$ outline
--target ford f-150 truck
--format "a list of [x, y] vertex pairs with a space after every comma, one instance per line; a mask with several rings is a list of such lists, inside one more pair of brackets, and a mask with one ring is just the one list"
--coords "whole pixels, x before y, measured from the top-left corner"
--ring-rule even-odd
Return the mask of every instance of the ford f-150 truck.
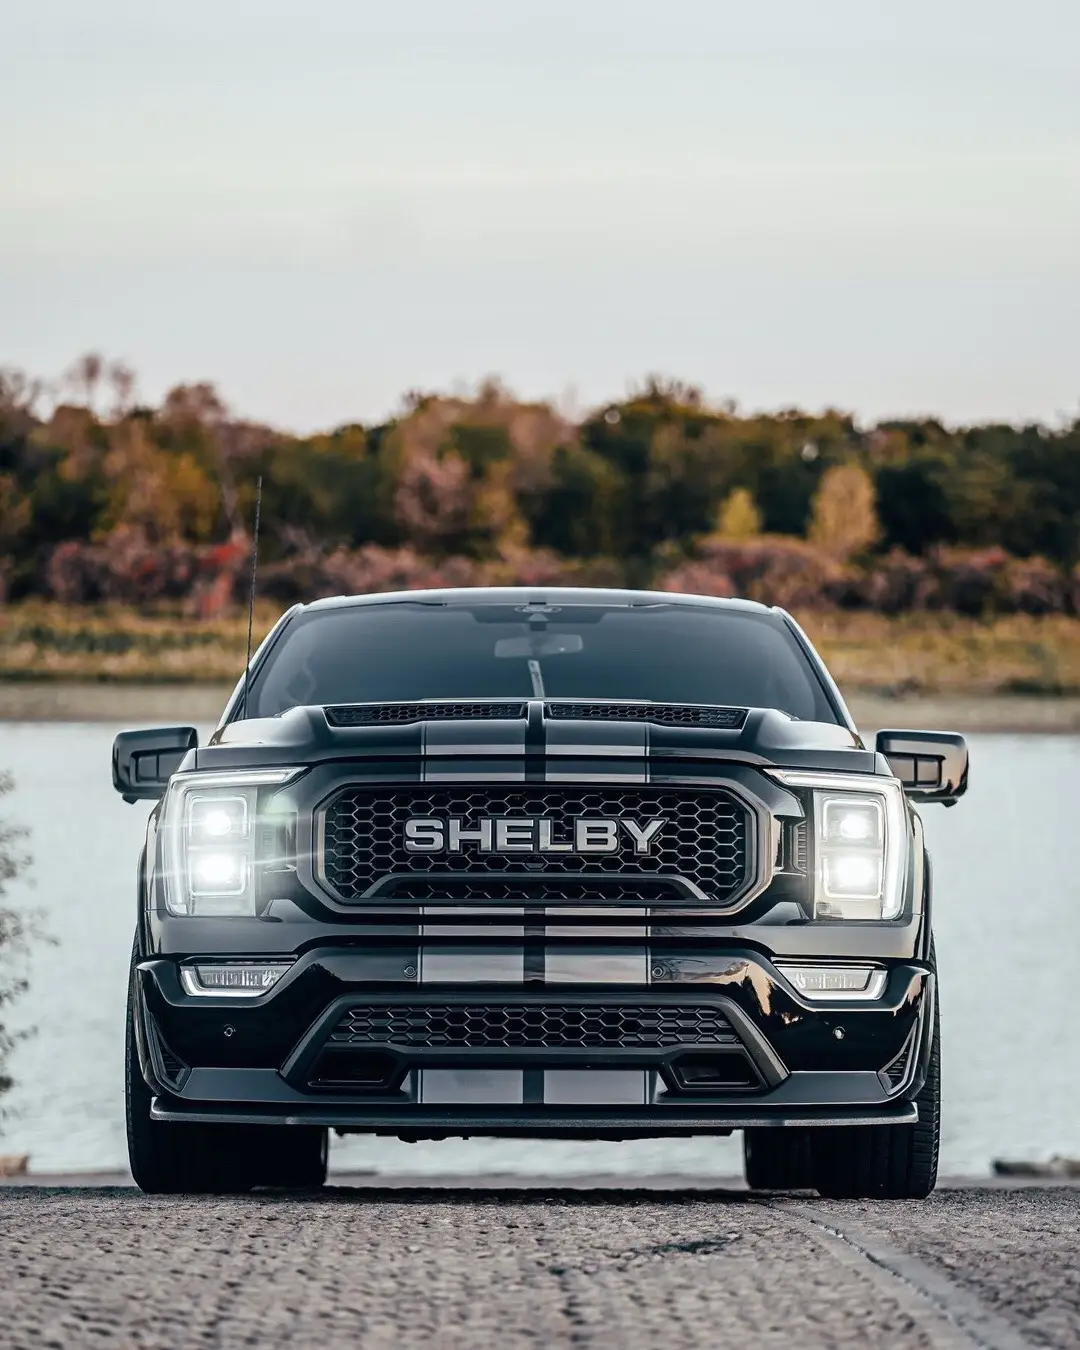
[[154, 799], [139, 869], [127, 1045], [127, 1120], [132, 1174], [145, 1191], [224, 1191], [323, 1183], [329, 1130], [420, 1140], [479, 1135], [613, 1140], [741, 1132], [751, 1188], [810, 1187], [827, 1196], [925, 1197], [935, 1185], [939, 1132], [939, 1024], [929, 861], [915, 802], [955, 802], [967, 787], [967, 747], [957, 734], [885, 730], [866, 746], [824, 665], [789, 614], [755, 603], [661, 593], [540, 587], [398, 593], [329, 599], [289, 609], [260, 645], [205, 745], [190, 726], [122, 732], [113, 746], [113, 784], [126, 800]]

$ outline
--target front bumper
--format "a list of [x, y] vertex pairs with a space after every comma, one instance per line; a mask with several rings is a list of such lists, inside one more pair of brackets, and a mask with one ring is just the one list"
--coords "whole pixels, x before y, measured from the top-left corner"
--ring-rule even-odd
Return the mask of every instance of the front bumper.
[[[891, 960], [882, 996], [870, 1003], [805, 1001], [766, 956], [747, 947], [668, 949], [642, 967], [634, 951], [616, 944], [556, 945], [545, 950], [539, 980], [507, 964], [509, 949], [477, 940], [466, 948], [439, 943], [423, 950], [391, 943], [317, 948], [304, 953], [269, 994], [249, 999], [190, 997], [181, 986], [176, 958], [144, 960], [137, 968], [136, 1014], [141, 1068], [155, 1095], [153, 1117], [175, 1121], [309, 1124], [418, 1138], [476, 1134], [621, 1138], [693, 1133], [724, 1133], [745, 1127], [898, 1124], [918, 1118], [913, 1101], [925, 1077], [935, 992], [933, 973], [920, 961]], [[579, 1026], [585, 1016], [641, 1010], [643, 1026], [665, 1025], [666, 1037], [608, 1035], [604, 1044], [569, 1044], [564, 1033], [512, 1045], [461, 1034], [462, 1023], [511, 1015], [534, 1024], [539, 1014]], [[372, 1009], [428, 1016], [434, 1007], [459, 1030], [425, 1044], [394, 1034], [376, 1044], [342, 1037], [343, 1020], [359, 1011], [362, 1026]], [[706, 1045], [671, 1036], [671, 1027], [693, 1013], [727, 1029]], [[367, 1064], [366, 1055], [382, 1069], [365, 1082], [342, 1082], [341, 1063]], [[332, 1051], [336, 1067], [329, 1076], [322, 1067]], [[715, 1081], [701, 1086], [701, 1062]]]

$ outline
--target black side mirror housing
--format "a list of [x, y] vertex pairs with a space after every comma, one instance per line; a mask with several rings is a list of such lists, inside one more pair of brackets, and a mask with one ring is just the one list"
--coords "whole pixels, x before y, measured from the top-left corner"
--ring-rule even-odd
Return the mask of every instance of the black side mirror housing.
[[139, 800], [161, 800], [171, 775], [175, 772], [186, 755], [198, 746], [198, 733], [193, 727], [169, 727], [119, 732], [114, 741], [112, 759], [113, 786], [129, 804]]
[[886, 758], [895, 776], [901, 781], [906, 795], [914, 801], [938, 802], [950, 807], [967, 791], [969, 758], [965, 737], [957, 733], [914, 730], [880, 730], [876, 738], [876, 750]]

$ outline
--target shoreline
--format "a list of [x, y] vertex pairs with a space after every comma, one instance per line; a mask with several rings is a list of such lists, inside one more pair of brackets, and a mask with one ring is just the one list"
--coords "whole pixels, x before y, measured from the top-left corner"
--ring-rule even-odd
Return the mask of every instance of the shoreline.
[[[127, 724], [215, 724], [233, 686], [229, 683], [152, 683], [0, 680], [0, 722], [47, 722]], [[853, 689], [845, 694], [856, 724], [868, 731], [883, 727], [927, 727], [971, 733], [1080, 735], [1080, 696], [932, 693], [891, 696], [879, 690]]]
[[[457, 1173], [385, 1172], [347, 1168], [339, 1171], [331, 1167], [326, 1188], [418, 1190], [511, 1191], [527, 1192], [553, 1189], [563, 1191], [600, 1189], [614, 1191], [663, 1190], [688, 1190], [748, 1192], [742, 1175], [700, 1175], [691, 1173], [579, 1172], [549, 1174], [524, 1172]], [[0, 1180], [0, 1188], [77, 1189], [136, 1188], [129, 1171], [119, 1170], [30, 1173]], [[1080, 1180], [1032, 1175], [1000, 1176], [989, 1174], [942, 1175], [938, 1181], [937, 1190], [973, 1190], [1080, 1189]]]

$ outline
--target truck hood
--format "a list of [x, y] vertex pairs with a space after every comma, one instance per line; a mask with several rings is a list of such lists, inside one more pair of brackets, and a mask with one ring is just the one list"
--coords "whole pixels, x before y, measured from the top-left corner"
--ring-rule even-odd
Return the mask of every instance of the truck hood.
[[214, 769], [313, 764], [337, 760], [417, 761], [416, 777], [422, 777], [420, 761], [447, 759], [474, 761], [478, 777], [492, 761], [521, 760], [541, 770], [545, 762], [558, 761], [563, 772], [578, 766], [584, 775], [596, 761], [658, 761], [690, 760], [870, 773], [890, 771], [881, 759], [846, 725], [801, 721], [777, 710], [595, 700], [535, 699], [414, 702], [295, 707], [277, 717], [236, 721], [220, 727], [185, 768]]

